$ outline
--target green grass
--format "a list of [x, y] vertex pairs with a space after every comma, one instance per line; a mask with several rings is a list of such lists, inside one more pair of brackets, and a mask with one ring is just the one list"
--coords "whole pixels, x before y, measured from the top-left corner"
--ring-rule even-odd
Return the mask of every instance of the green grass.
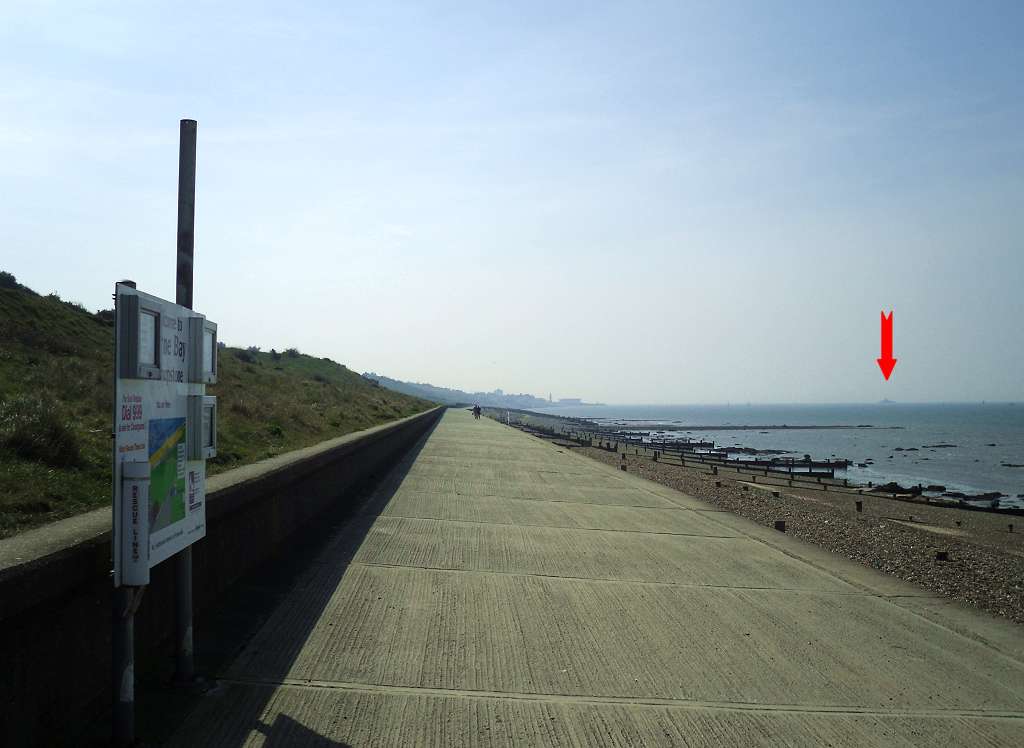
[[[113, 322], [110, 312], [93, 314], [79, 306], [17, 286], [9, 274], [0, 273], [0, 537], [110, 504]], [[425, 410], [434, 403], [376, 387], [339, 363], [290, 350], [286, 353], [262, 352], [252, 349], [221, 348], [219, 382], [207, 391], [219, 397], [218, 455], [207, 463], [209, 475]]]

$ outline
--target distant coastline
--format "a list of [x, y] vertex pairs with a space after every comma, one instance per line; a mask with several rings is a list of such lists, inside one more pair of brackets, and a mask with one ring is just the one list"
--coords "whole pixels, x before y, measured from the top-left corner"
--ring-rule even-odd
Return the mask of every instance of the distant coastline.
[[594, 403], [586, 402], [579, 398], [562, 398], [555, 402], [550, 396], [546, 399], [527, 393], [506, 393], [501, 388], [488, 392], [477, 391], [472, 392], [420, 382], [411, 382], [394, 379], [374, 372], [365, 372], [360, 376], [373, 384], [398, 392], [429, 400], [449, 406], [475, 404], [483, 406], [515, 408], [578, 407], [604, 407], [604, 403]]

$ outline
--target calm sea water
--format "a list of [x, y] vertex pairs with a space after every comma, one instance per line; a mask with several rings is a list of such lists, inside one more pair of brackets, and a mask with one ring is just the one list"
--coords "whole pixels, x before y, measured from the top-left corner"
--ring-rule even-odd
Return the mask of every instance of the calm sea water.
[[[865, 468], [850, 467], [845, 476], [856, 481], [882, 483], [894, 480], [904, 485], [941, 484], [949, 490], [972, 494], [999, 491], [1009, 496], [1001, 504], [1024, 506], [1024, 468], [1006, 467], [1010, 464], [1024, 464], [1024, 404], [993, 403], [971, 404], [886, 404], [786, 405], [744, 405], [708, 406], [699, 405], [555, 406], [537, 412], [596, 419], [629, 426], [631, 421], [644, 421], [661, 424], [726, 427], [716, 431], [674, 432], [687, 436], [711, 440], [721, 445], [784, 450], [797, 456], [809, 454], [817, 460], [833, 456], [860, 462], [872, 459], [875, 463]], [[874, 428], [839, 430], [739, 431], [728, 427], [782, 425], [870, 425]], [[954, 444], [953, 448], [928, 448], [936, 444]]]

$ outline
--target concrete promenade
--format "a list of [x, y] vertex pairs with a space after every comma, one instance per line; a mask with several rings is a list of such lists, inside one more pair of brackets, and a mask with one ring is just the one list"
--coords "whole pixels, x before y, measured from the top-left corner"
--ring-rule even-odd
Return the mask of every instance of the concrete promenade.
[[496, 745], [623, 746], [644, 745], [956, 746], [1024, 745], [1024, 637], [1019, 629], [963, 608], [690, 498], [464, 411], [449, 411], [417, 450], [388, 477], [365, 508], [327, 547], [170, 740], [174, 746], [299, 745]]

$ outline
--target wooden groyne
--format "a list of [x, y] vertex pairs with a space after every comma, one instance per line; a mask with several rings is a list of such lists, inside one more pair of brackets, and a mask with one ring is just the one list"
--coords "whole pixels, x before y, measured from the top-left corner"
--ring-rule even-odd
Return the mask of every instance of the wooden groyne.
[[[631, 449], [637, 454], [643, 454], [657, 460], [677, 461], [684, 467], [687, 462], [765, 474], [780, 474], [792, 478], [811, 478], [818, 482], [822, 479], [836, 480], [836, 471], [845, 471], [852, 462], [845, 460], [820, 460], [793, 458], [748, 459], [729, 456], [744, 453], [741, 449], [716, 446], [715, 442], [688, 440], [661, 440], [621, 431], [591, 430], [576, 426], [556, 427], [544, 425], [529, 425], [519, 422], [513, 425], [541, 436], [566, 438], [584, 446], [591, 446], [625, 453]], [[842, 485], [848, 485], [847, 479], [842, 479]]]

